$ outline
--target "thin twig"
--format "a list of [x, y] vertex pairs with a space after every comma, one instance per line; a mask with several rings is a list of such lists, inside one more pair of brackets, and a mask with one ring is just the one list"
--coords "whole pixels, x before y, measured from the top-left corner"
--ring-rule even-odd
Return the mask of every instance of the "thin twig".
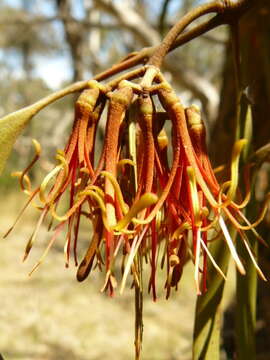
[[169, 5], [169, 4], [171, 0], [164, 0], [164, 2], [162, 6], [162, 9], [160, 14], [159, 23], [159, 29], [161, 34], [163, 34], [165, 30], [165, 21]]

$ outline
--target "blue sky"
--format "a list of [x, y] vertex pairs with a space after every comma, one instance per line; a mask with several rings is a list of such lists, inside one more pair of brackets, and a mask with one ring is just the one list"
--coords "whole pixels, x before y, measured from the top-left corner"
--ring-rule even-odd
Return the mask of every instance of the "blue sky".
[[[49, 87], [55, 89], [59, 87], [63, 81], [67, 81], [72, 77], [71, 63], [67, 49], [63, 48], [61, 55], [43, 56], [34, 56], [32, 60], [34, 65], [34, 75], [43, 78]], [[38, 14], [42, 13], [45, 16], [54, 16], [55, 14], [54, 1], [26, 0], [31, 7], [31, 12]], [[15, 57], [12, 52], [9, 61], [13, 71], [13, 76], [19, 78], [23, 76], [23, 71], [21, 65], [21, 60], [19, 56]], [[2, 3], [15, 8], [21, 8], [24, 0], [3, 0]], [[63, 32], [61, 24], [54, 22], [53, 26], [55, 27], [57, 32], [62, 38]], [[79, 1], [74, 2], [77, 4], [75, 13], [79, 18], [81, 15], [80, 6], [77, 5], [81, 2]], [[0, 58], [3, 57], [3, 52], [0, 51]]]
[[[54, 55], [46, 57], [44, 56], [36, 56], [33, 58], [34, 68], [34, 74], [43, 78], [50, 87], [54, 89], [58, 88], [63, 81], [69, 81], [72, 75], [71, 62], [67, 46], [63, 40], [63, 44], [64, 44], [61, 55]], [[2, 3], [13, 7], [20, 8], [24, 2], [31, 7], [31, 11], [37, 14], [41, 13], [46, 16], [54, 16], [55, 14], [54, 0], [2, 0]], [[73, 15], [78, 18], [83, 18], [83, 0], [73, 0]], [[21, 66], [20, 59], [13, 59], [14, 66], [13, 73], [18, 77], [23, 76], [23, 72]], [[153, 16], [157, 13], [163, 0], [157, 0], [149, 2]], [[179, 0], [173, 0], [170, 2], [169, 13], [173, 16], [177, 7], [179, 6]], [[64, 36], [62, 26], [59, 22], [54, 22], [53, 25], [61, 39]], [[0, 51], [0, 60], [4, 53]], [[119, 2], [123, 0], [115, 0]]]

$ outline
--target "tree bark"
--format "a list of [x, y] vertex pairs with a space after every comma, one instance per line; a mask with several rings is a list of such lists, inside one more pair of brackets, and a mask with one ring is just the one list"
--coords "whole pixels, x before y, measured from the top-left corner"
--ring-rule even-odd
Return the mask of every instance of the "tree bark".
[[64, 28], [66, 39], [69, 45], [71, 54], [72, 61], [73, 77], [73, 81], [75, 82], [83, 79], [84, 68], [83, 63], [83, 36], [84, 32], [82, 27], [79, 22], [78, 22], [73, 18], [71, 4], [69, 0], [56, 0], [57, 8], [58, 6], [59, 15], [62, 20]]
[[[251, 106], [253, 118], [253, 138], [252, 142], [254, 151], [266, 144], [270, 142], [270, 125], [269, 116], [270, 94], [270, 43], [269, 39], [270, 29], [270, 5], [268, 0], [258, 0], [254, 8], [247, 13], [241, 20], [239, 24], [239, 33], [241, 60], [241, 70], [242, 86], [247, 99]], [[230, 161], [231, 151], [234, 140], [235, 127], [236, 121], [236, 91], [232, 53], [230, 44], [228, 45], [226, 61], [224, 65], [223, 82], [222, 90], [221, 94], [218, 119], [211, 135], [211, 151], [215, 165], [226, 163]], [[258, 311], [256, 331], [256, 338], [257, 346], [256, 351], [258, 359], [269, 359], [270, 355], [270, 344], [268, 340], [270, 324], [270, 291], [269, 284], [259, 281], [257, 299]], [[269, 249], [263, 247], [259, 252], [260, 266], [265, 274], [269, 279], [269, 266], [270, 254]], [[269, 192], [269, 166], [268, 170], [264, 168], [260, 171], [259, 176], [264, 178], [264, 185], [256, 183], [255, 194]], [[265, 241], [269, 242], [270, 236], [269, 227], [269, 221], [265, 220], [260, 226], [259, 233], [263, 236]], [[260, 208], [260, 202], [263, 196], [259, 199], [257, 195], [257, 201], [252, 202], [252, 206]], [[232, 352], [236, 356], [237, 350], [234, 344]], [[258, 186], [264, 187], [258, 190]], [[232, 343], [229, 348], [232, 349]], [[224, 330], [228, 332], [228, 328]]]

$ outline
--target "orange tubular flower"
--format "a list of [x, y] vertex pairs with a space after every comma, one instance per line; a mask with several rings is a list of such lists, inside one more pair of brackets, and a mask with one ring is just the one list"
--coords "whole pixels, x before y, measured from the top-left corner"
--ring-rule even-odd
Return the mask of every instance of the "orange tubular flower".
[[[152, 269], [148, 287], [156, 300], [156, 270], [159, 263], [166, 268], [165, 295], [168, 299], [172, 287], [177, 288], [186, 261], [190, 257], [194, 264], [194, 278], [198, 295], [207, 290], [207, 256], [221, 275], [226, 278], [210, 253], [208, 243], [219, 235], [223, 235], [239, 271], [244, 275], [245, 271], [225, 223], [231, 223], [238, 231], [260, 275], [264, 278], [249, 247], [245, 230], [251, 230], [259, 237], [254, 227], [261, 221], [266, 210], [266, 203], [257, 222], [251, 225], [240, 210], [249, 202], [249, 191], [240, 205], [234, 201], [237, 194], [239, 156], [247, 140], [238, 140], [233, 149], [230, 180], [219, 186], [208, 157], [205, 141], [205, 129], [198, 110], [195, 106], [184, 109], [177, 96], [158, 70], [151, 67], [150, 86], [145, 79], [150, 74], [146, 68], [141, 84], [124, 80], [112, 87], [102, 86], [94, 81], [89, 83], [90, 88], [82, 92], [75, 105], [75, 116], [73, 128], [65, 150], [57, 152], [56, 158], [59, 163], [44, 179], [40, 186], [32, 192], [27, 172], [29, 168], [18, 174], [22, 188], [29, 196], [28, 205], [37, 194], [42, 205], [37, 207], [41, 212], [37, 226], [27, 245], [24, 258], [26, 258], [37, 235], [40, 225], [49, 214], [59, 222], [43, 255], [33, 270], [38, 266], [63, 228], [67, 227], [65, 254], [68, 267], [72, 246], [75, 262], [77, 266], [77, 246], [81, 215], [91, 221], [92, 235], [88, 248], [78, 267], [77, 279], [82, 282], [96, 266], [106, 272], [104, 288], [113, 294], [117, 281], [114, 271], [115, 261], [122, 255], [122, 278], [120, 293], [123, 289], [131, 271], [135, 284], [141, 283], [136, 260], [146, 258]], [[97, 156], [95, 147], [97, 126], [106, 106], [108, 110], [105, 138], [97, 166], [94, 161]], [[69, 208], [62, 216], [57, 213], [64, 193], [69, 193]], [[170, 144], [164, 126], [167, 121], [171, 123], [172, 139]], [[163, 108], [163, 112], [155, 110], [158, 98]], [[39, 157], [39, 143], [35, 142], [37, 155], [30, 165]], [[157, 255], [162, 251], [163, 255], [160, 262]]]

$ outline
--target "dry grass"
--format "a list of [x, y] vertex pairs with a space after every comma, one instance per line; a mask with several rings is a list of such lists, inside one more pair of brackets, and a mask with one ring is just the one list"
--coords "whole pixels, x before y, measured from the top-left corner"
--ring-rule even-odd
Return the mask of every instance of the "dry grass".
[[[21, 261], [26, 241], [31, 233], [35, 220], [31, 215], [26, 215], [7, 240], [1, 240], [0, 305], [0, 350], [6, 360], [97, 360], [101, 359], [120, 360], [133, 358], [133, 335], [134, 325], [133, 292], [127, 288], [123, 296], [116, 295], [113, 299], [99, 292], [102, 285], [102, 275], [95, 273], [83, 283], [77, 283], [75, 279], [75, 269], [72, 265], [68, 270], [64, 268], [63, 254], [58, 248], [52, 250], [43, 265], [29, 278], [27, 274], [42, 252], [48, 238], [45, 228], [41, 230], [38, 241], [25, 265]], [[186, 360], [191, 358], [191, 345], [195, 296], [194, 285], [191, 272], [193, 266], [187, 265], [179, 292], [173, 294], [169, 301], [164, 300], [164, 294], [161, 288], [159, 299], [155, 304], [147, 294], [144, 309], [144, 331], [143, 360]], [[12, 195], [2, 199], [0, 225], [2, 234], [12, 222], [25, 198]], [[81, 241], [87, 241], [87, 234], [83, 233]], [[60, 235], [59, 246], [62, 240]]]

